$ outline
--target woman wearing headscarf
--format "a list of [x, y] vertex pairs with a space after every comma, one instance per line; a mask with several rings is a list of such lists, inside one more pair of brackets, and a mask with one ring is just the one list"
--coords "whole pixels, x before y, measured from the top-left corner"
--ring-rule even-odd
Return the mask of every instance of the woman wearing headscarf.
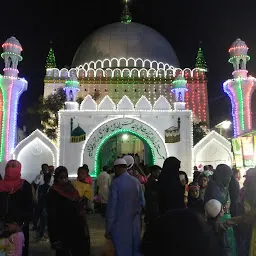
[[[229, 186], [231, 178], [233, 174], [233, 173], [230, 167], [225, 164], [219, 164], [213, 174], [212, 178], [209, 182], [208, 186], [205, 193], [204, 202], [207, 203], [210, 199], [215, 199], [221, 203], [223, 207], [225, 213], [221, 220], [226, 220], [231, 218], [230, 209], [230, 204], [231, 204], [229, 192]], [[229, 242], [232, 248], [232, 256], [236, 256], [236, 247], [234, 235], [233, 228], [229, 228], [227, 231], [228, 239], [229, 237]]]
[[184, 200], [184, 188], [181, 183], [180, 180], [179, 173], [180, 165], [180, 161], [175, 157], [168, 157], [164, 162], [162, 171], [160, 175], [159, 176], [158, 186], [159, 194], [159, 208], [160, 214], [165, 214], [167, 211], [175, 209], [183, 208], [185, 207]]
[[17, 218], [21, 220], [22, 226], [22, 230], [24, 234], [25, 240], [25, 245], [23, 248], [23, 256], [28, 256], [29, 252], [29, 222], [32, 218], [33, 215], [32, 188], [30, 183], [23, 179], [21, 179], [21, 163], [16, 160], [11, 160], [6, 163], [4, 179], [0, 181], [0, 217], [3, 222], [10, 218]]
[[47, 198], [48, 229], [51, 246], [56, 252], [56, 256], [78, 256], [82, 255], [86, 256], [90, 254], [89, 232], [85, 216], [85, 200], [81, 198], [76, 190], [68, 179], [68, 172], [66, 168], [60, 165], [55, 171], [54, 184], [48, 193]]
[[240, 185], [236, 178], [237, 172], [237, 170], [235, 169], [233, 169], [233, 174], [230, 181], [229, 186], [230, 201], [231, 201], [230, 209], [230, 213], [232, 217], [236, 217], [237, 215], [237, 205], [239, 201], [240, 195]]

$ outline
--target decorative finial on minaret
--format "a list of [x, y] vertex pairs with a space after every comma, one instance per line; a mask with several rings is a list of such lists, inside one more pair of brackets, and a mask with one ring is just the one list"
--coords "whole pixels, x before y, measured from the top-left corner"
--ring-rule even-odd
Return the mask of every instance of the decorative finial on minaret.
[[[46, 69], [51, 68], [56, 68], [56, 62], [54, 52], [51, 46], [46, 60]], [[52, 44], [52, 42], [49, 43]]]
[[248, 49], [249, 49], [244, 41], [243, 41], [239, 38], [237, 38], [233, 43], [230, 48], [229, 51], [230, 57], [229, 62], [233, 65], [234, 71], [232, 74], [233, 74], [234, 78], [242, 77], [245, 78], [247, 77], [247, 73], [248, 73], [246, 66], [247, 62], [251, 59], [250, 58], [248, 55]]
[[132, 19], [131, 13], [130, 12], [128, 2], [129, 4], [129, 0], [123, 0], [124, 4], [124, 8], [121, 16], [121, 22], [126, 23], [131, 23]]
[[4, 74], [5, 76], [18, 77], [18, 72], [19, 74], [18, 67], [18, 62], [22, 61], [22, 58], [21, 53], [23, 49], [22, 49], [21, 45], [18, 40], [14, 37], [9, 37], [2, 46], [3, 50], [3, 54], [2, 52], [1, 56], [4, 60], [5, 64], [4, 70], [3, 68]]
[[198, 68], [202, 69], [206, 71], [207, 71], [207, 66], [204, 56], [202, 48], [202, 41], [199, 41], [199, 47], [198, 52], [196, 58], [196, 62], [195, 67]]

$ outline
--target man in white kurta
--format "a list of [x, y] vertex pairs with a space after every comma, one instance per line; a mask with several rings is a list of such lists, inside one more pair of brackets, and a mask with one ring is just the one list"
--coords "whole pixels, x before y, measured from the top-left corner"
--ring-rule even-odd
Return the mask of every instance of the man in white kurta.
[[107, 205], [106, 222], [106, 232], [105, 237], [112, 240], [115, 250], [115, 256], [137, 256], [141, 255], [139, 251], [141, 240], [141, 220], [140, 218], [141, 210], [145, 203], [144, 196], [142, 190], [141, 185], [137, 179], [128, 174], [127, 169], [127, 164], [123, 158], [115, 160], [114, 165], [116, 176], [113, 180], [111, 186]]

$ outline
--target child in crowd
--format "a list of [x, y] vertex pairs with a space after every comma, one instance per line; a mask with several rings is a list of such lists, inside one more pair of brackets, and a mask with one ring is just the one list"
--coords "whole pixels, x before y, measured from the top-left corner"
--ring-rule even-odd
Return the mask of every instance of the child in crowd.
[[22, 252], [24, 244], [24, 240], [25, 241], [23, 232], [21, 230], [22, 223], [21, 223], [14, 218], [10, 218], [7, 222], [7, 229], [5, 233], [8, 236], [4, 238], [0, 238], [0, 255], [9, 256], [22, 256]]
[[188, 205], [187, 205], [189, 209], [190, 209], [196, 213], [202, 215], [200, 216], [204, 216], [204, 203], [202, 199], [200, 199], [199, 194], [200, 187], [199, 187], [198, 183], [190, 183], [189, 186], [188, 201]]
[[[205, 212], [210, 229], [211, 227], [211, 232], [214, 237], [217, 237], [214, 240], [218, 242], [217, 244], [221, 246], [221, 252], [220, 256], [232, 256], [232, 250], [227, 234], [227, 229], [238, 224], [239, 222], [243, 221], [243, 218], [241, 217], [232, 218], [221, 222], [221, 218], [224, 214], [224, 210], [222, 204], [218, 201], [214, 199], [210, 199], [205, 205]], [[217, 246], [213, 244], [212, 247], [213, 247]]]
[[199, 197], [204, 201], [205, 192], [208, 185], [209, 178], [203, 173], [199, 176], [198, 181], [198, 183], [200, 187]]

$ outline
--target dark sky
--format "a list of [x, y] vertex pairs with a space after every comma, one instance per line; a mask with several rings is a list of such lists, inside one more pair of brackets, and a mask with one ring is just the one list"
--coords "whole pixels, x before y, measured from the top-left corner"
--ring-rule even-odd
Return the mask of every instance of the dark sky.
[[[249, 48], [249, 54], [252, 58], [248, 66], [249, 71], [251, 75], [256, 75], [256, 17], [255, 13], [256, 7], [256, 0], [221, 0], [212, 1], [208, 0], [181, 0], [177, 1], [165, 0], [134, 0], [130, 8], [134, 21], [147, 25], [155, 29], [168, 39], [176, 52], [182, 68], [189, 67], [193, 69], [199, 41], [203, 41], [203, 48], [209, 70], [208, 77], [208, 85], [210, 116], [211, 126], [226, 118], [230, 118], [230, 104], [229, 100], [222, 90], [222, 83], [227, 79], [231, 78], [232, 66], [228, 62], [228, 50], [232, 42], [238, 37], [245, 41]], [[121, 0], [111, 0], [105, 1], [101, 0], [67, 1], [27, 1], [13, 0], [1, 2], [1, 27], [0, 40], [1, 44], [10, 36], [15, 35], [22, 45], [24, 50], [23, 55], [24, 59], [19, 68], [21, 77], [25, 77], [29, 84], [29, 89], [21, 96], [20, 109], [23, 110], [32, 105], [43, 91], [43, 84], [45, 60], [52, 40], [58, 68], [70, 65], [77, 48], [84, 39], [97, 28], [120, 20], [120, 14], [122, 9]], [[3, 65], [1, 61], [1, 70]]]

